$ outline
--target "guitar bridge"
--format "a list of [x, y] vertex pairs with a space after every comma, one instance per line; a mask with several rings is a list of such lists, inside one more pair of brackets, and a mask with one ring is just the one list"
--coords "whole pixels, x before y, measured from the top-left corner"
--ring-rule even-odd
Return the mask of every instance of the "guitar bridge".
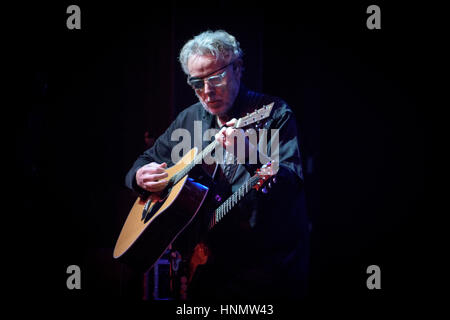
[[[159, 199], [155, 202], [150, 196], [149, 199], [146, 203], [143, 209], [141, 221], [144, 221], [145, 224], [159, 209], [165, 201], [169, 194], [170, 194], [171, 188], [167, 188], [164, 190], [158, 195]], [[153, 205], [152, 207], [152, 203], [154, 203]]]
[[141, 221], [145, 219], [148, 213], [148, 211], [150, 207], [152, 200], [151, 202], [151, 198], [148, 199], [143, 209]]

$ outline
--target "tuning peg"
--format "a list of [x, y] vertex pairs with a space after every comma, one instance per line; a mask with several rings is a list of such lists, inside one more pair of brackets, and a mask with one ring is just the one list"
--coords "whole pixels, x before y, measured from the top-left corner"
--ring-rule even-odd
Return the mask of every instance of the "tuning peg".
[[268, 191], [266, 187], [263, 187], [262, 190], [263, 193], [266, 194], [268, 193]]
[[272, 187], [271, 182], [268, 182], [268, 185], [269, 189]]
[[273, 177], [272, 181], [275, 185], [276, 181], [276, 177]]

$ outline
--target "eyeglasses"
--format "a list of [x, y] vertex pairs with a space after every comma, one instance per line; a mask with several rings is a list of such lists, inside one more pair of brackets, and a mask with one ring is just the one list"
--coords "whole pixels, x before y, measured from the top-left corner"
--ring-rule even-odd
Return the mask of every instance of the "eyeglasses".
[[[188, 77], [187, 82], [194, 90], [202, 90], [204, 89], [205, 81], [207, 81], [209, 86], [212, 87], [219, 87], [225, 84], [224, 81], [223, 81], [226, 75], [226, 70], [221, 73], [213, 76], [208, 77], [208, 75], [205, 75], [207, 76], [201, 78], [197, 77]], [[209, 75], [217, 72], [224, 69], [235, 62], [235, 60], [228, 64], [219, 69], [218, 69], [211, 73]]]

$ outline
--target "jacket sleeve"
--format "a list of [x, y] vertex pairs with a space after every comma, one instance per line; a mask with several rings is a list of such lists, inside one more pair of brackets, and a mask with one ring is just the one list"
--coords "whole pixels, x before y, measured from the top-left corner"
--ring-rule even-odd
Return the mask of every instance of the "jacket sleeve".
[[[273, 160], [273, 165], [276, 170], [277, 178], [284, 180], [283, 183], [287, 182], [290, 186], [301, 184], [303, 180], [303, 176], [300, 152], [297, 126], [295, 116], [288, 106], [282, 101], [281, 106], [274, 110], [271, 123], [267, 132], [267, 137], [261, 140], [267, 141], [267, 146], [262, 145], [260, 140], [258, 149], [262, 151]], [[245, 167], [252, 176], [262, 163], [252, 164], [246, 163]]]
[[174, 130], [179, 127], [179, 119], [177, 118], [161, 136], [157, 139], [152, 147], [148, 149], [142, 154], [138, 157], [128, 172], [125, 178], [125, 185], [129, 188], [133, 190], [142, 196], [148, 196], [149, 192], [144, 190], [137, 185], [136, 178], [136, 171], [143, 166], [152, 162], [161, 163], [166, 162], [168, 166], [172, 166], [171, 155], [172, 148], [175, 142], [171, 140], [171, 135]]
[[[301, 161], [300, 146], [296, 119], [294, 113], [284, 103], [283, 106], [277, 110], [277, 115], [274, 119], [271, 129], [275, 129], [268, 144], [268, 152], [272, 159], [278, 159], [279, 166], [277, 176], [286, 182], [290, 185], [302, 184], [303, 180], [303, 173]], [[276, 142], [278, 138], [278, 146]]]

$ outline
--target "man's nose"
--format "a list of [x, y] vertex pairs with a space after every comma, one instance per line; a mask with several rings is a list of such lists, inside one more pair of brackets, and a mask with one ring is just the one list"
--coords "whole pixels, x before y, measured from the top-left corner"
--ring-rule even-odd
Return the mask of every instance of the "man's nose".
[[205, 81], [204, 88], [205, 95], [206, 94], [214, 93], [215, 91], [215, 87], [211, 85], [210, 85], [208, 81]]

